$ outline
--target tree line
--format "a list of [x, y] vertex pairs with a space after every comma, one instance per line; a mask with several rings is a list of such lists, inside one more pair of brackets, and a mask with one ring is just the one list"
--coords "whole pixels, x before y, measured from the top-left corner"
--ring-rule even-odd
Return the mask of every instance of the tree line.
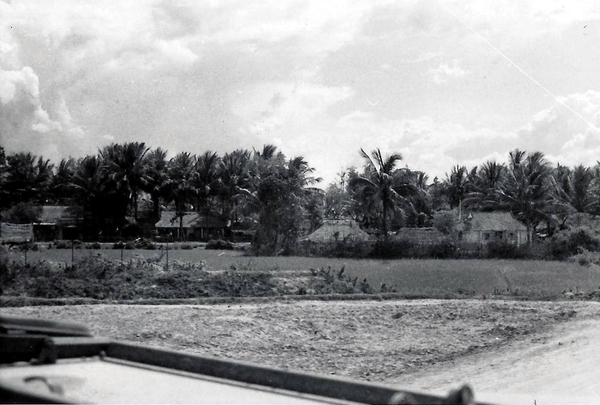
[[207, 151], [199, 155], [184, 151], [169, 159], [165, 149], [148, 147], [144, 142], [113, 143], [101, 149], [95, 155], [60, 160], [57, 164], [28, 152], [7, 154], [0, 146], [0, 209], [2, 222], [35, 222], [41, 205], [68, 205], [81, 220], [86, 239], [121, 236], [126, 237], [149, 236], [164, 209], [174, 211], [181, 228], [184, 215], [191, 212], [208, 217], [218, 218], [228, 224], [257, 230], [253, 246], [266, 253], [293, 252], [298, 238], [318, 228], [325, 219], [351, 218], [359, 222], [361, 226], [387, 240], [389, 233], [403, 227], [424, 227], [434, 225], [441, 212], [471, 210], [484, 211], [507, 210], [525, 224], [531, 234], [543, 227], [549, 233], [566, 226], [569, 218], [575, 213], [598, 215], [600, 211], [600, 164], [594, 167], [551, 165], [541, 152], [528, 153], [517, 149], [510, 152], [506, 163], [489, 161], [473, 168], [457, 165], [441, 180], [436, 177], [431, 182], [427, 173], [400, 166], [401, 154], [384, 156], [378, 148], [369, 153], [360, 150], [365, 166], [345, 170], [324, 190], [315, 186], [322, 180], [314, 176], [314, 170], [302, 156], [288, 158], [272, 144], [257, 150], [237, 149], [221, 156], [215, 152]]

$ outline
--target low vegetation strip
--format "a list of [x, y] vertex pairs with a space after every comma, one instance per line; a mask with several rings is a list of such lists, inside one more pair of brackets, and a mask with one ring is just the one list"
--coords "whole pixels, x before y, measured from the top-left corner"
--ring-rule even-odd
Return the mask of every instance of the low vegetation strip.
[[[212, 303], [228, 297], [263, 297], [368, 294], [391, 294], [397, 298], [481, 298], [542, 299], [572, 298], [597, 299], [600, 286], [600, 268], [595, 263], [583, 266], [575, 262], [503, 260], [377, 260], [304, 257], [249, 257], [240, 252], [197, 249], [170, 251], [168, 263], [165, 251], [130, 250], [121, 261], [119, 251], [113, 250], [72, 251], [54, 250], [29, 252], [26, 263], [23, 252], [13, 251], [4, 253], [4, 273], [0, 272], [0, 283], [4, 295], [35, 298], [30, 302], [34, 305], [44, 301], [39, 299], [84, 298], [105, 301], [163, 303], [167, 300], [194, 299]], [[0, 305], [11, 305], [5, 298]], [[24, 297], [11, 302], [26, 302]]]
[[196, 263], [172, 261], [168, 267], [158, 263], [159, 259], [133, 259], [123, 262], [108, 259], [100, 254], [87, 256], [70, 266], [64, 266], [60, 263], [46, 261], [34, 263], [9, 263], [5, 254], [0, 266], [0, 279], [4, 295], [47, 299], [79, 298], [127, 302], [131, 300], [149, 300], [184, 299], [210, 297], [267, 297], [296, 295], [359, 294], [370, 294], [374, 292], [366, 279], [353, 278], [345, 274], [345, 269], [333, 270], [329, 268], [281, 272], [237, 270], [235, 267], [227, 270], [210, 270], [203, 261]]

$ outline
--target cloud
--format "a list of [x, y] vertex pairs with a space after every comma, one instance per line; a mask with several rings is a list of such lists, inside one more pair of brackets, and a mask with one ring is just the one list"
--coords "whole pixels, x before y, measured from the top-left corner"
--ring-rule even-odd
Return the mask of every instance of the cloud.
[[278, 83], [255, 85], [246, 90], [243, 97], [236, 101], [233, 108], [235, 113], [241, 117], [249, 125], [242, 131], [257, 134], [262, 134], [268, 132], [285, 131], [284, 127], [305, 127], [305, 123], [311, 123], [325, 113], [329, 107], [338, 102], [350, 98], [353, 93], [349, 87], [330, 87], [305, 83], [294, 84]]
[[409, 63], [418, 63], [428, 61], [435, 58], [442, 56], [442, 52], [427, 52], [420, 54], [416, 57], [406, 62]]
[[[488, 2], [447, 0], [403, 1], [380, 0], [375, 2], [317, 1], [246, 2], [239, 0], [213, 2], [150, 0], [108, 0], [98, 3], [73, 0], [0, 2], [0, 123], [2, 142], [10, 150], [26, 149], [53, 159], [92, 153], [109, 142], [143, 141], [153, 147], [161, 146], [174, 154], [184, 149], [198, 154], [208, 149], [223, 153], [239, 147], [259, 147], [264, 143], [277, 143], [287, 155], [304, 155], [327, 179], [347, 165], [362, 165], [358, 148], [403, 152], [407, 165], [441, 176], [457, 163], [474, 163], [485, 156], [502, 156], [517, 145], [536, 146], [528, 137], [542, 140], [540, 150], [547, 146], [553, 156], [571, 156], [596, 150], [594, 134], [584, 127], [570, 132], [578, 119], [555, 106], [541, 112], [517, 133], [515, 121], [546, 105], [516, 79], [514, 70], [444, 8], [448, 8], [495, 44], [514, 48], [510, 55], [526, 55], [533, 46], [548, 53], [547, 42], [527, 42], [549, 32], [557, 33], [586, 16], [594, 19], [593, 2], [562, 6], [558, 0], [549, 2]], [[593, 121], [597, 95], [584, 93], [565, 98], [566, 103]], [[562, 66], [562, 75], [552, 72], [543, 83], [562, 83], [569, 66]], [[518, 89], [524, 94], [512, 104], [506, 102]], [[458, 80], [463, 87], [459, 93], [450, 84]], [[594, 83], [583, 78], [578, 82], [594, 89]], [[540, 69], [530, 59], [523, 67]], [[571, 136], [558, 135], [557, 128]]]
[[456, 79], [461, 78], [468, 74], [469, 72], [459, 66], [459, 60], [454, 59], [451, 64], [441, 63], [437, 68], [433, 68], [429, 69], [427, 73], [430, 77], [433, 82], [439, 85], [445, 83], [450, 79]]
[[459, 124], [450, 122], [438, 122], [434, 118], [426, 116], [410, 119], [387, 119], [376, 113], [356, 110], [335, 120], [316, 130], [307, 137], [313, 146], [309, 153], [310, 161], [319, 169], [318, 174], [328, 182], [333, 181], [337, 173], [349, 166], [361, 167], [364, 163], [358, 152], [361, 147], [367, 151], [380, 148], [384, 154], [401, 153], [403, 157], [402, 165], [406, 165], [412, 169], [426, 172], [431, 178], [435, 177], [444, 178], [446, 173], [456, 164], [465, 165], [469, 167], [477, 166], [488, 160], [504, 161], [509, 151], [513, 149], [517, 137], [514, 133], [493, 131], [488, 129], [470, 130]]
[[579, 164], [594, 165], [600, 155], [600, 92], [592, 90], [583, 93], [577, 93], [558, 98], [553, 106], [541, 111], [534, 116], [531, 121], [522, 127], [518, 132], [519, 142], [522, 148], [531, 151], [540, 151], [544, 153], [554, 162], [559, 162], [564, 165], [574, 165]]
[[19, 70], [11, 71], [0, 69], [0, 139], [4, 147], [9, 151], [25, 150], [44, 155], [55, 160], [69, 155], [72, 148], [71, 143], [77, 138], [81, 138], [82, 130], [72, 122], [69, 111], [64, 102], [57, 105], [58, 109], [56, 114], [51, 115], [43, 106], [40, 96], [39, 79], [31, 67], [25, 67]]
[[[25, 60], [25, 51], [29, 49], [29, 38], [19, 39], [19, 26], [23, 21], [19, 9], [2, 2], [0, 6], [0, 10], [6, 18], [7, 24], [0, 23], [0, 139], [3, 145], [9, 152], [25, 150], [54, 159], [68, 156], [72, 149], [74, 137], [80, 136], [83, 132], [73, 121], [64, 99], [59, 96], [49, 97], [43, 86], [43, 80], [40, 71]], [[49, 42], [45, 42], [46, 48]]]
[[[91, 153], [111, 140], [122, 141], [146, 141], [149, 145], [188, 151], [190, 145], [197, 145], [197, 153], [206, 148], [227, 151], [245, 131], [263, 133], [288, 125], [304, 126], [303, 119], [316, 116], [338, 101], [350, 97], [353, 92], [346, 86], [329, 86], [312, 82], [319, 73], [323, 58], [352, 40], [369, 5], [340, 2], [300, 2], [294, 1], [248, 6], [242, 1], [208, 3], [143, 0], [106, 1], [101, 5], [62, 0], [46, 4], [25, 0], [11, 4], [0, 1], [0, 66], [3, 70], [0, 90], [3, 104], [11, 103], [11, 110], [3, 106], [3, 114], [13, 122], [11, 130], [2, 132], [3, 141], [11, 150], [26, 149], [42, 144], [36, 151], [52, 150], [75, 155]], [[36, 101], [28, 105], [28, 110], [15, 110], [12, 98], [26, 91], [37, 90]], [[278, 105], [276, 97], [256, 106], [250, 97], [271, 97], [278, 94], [282, 97]], [[267, 138], [261, 136], [241, 142], [245, 145]], [[73, 137], [84, 139], [79, 145], [71, 141]], [[41, 133], [46, 135], [43, 142], [37, 142]]]

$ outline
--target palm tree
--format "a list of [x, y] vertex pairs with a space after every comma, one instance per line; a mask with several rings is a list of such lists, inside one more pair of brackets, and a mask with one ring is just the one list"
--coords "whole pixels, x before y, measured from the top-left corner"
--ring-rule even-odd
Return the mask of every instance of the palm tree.
[[299, 156], [289, 160], [287, 167], [287, 176], [291, 184], [289, 187], [292, 194], [292, 198], [296, 199], [303, 208], [309, 224], [308, 231], [311, 232], [315, 230], [322, 224], [323, 212], [324, 192], [320, 189], [312, 186], [322, 181], [323, 178], [311, 176], [315, 169], [310, 166], [303, 156]]
[[404, 195], [418, 192], [415, 186], [405, 183], [396, 183], [393, 176], [395, 168], [398, 162], [402, 160], [402, 156], [396, 153], [384, 159], [379, 149], [374, 150], [370, 156], [361, 148], [361, 155], [366, 161], [365, 175], [352, 178], [350, 182], [350, 187], [356, 191], [356, 195], [362, 200], [367, 202], [368, 206], [375, 207], [379, 207], [381, 218], [381, 231], [386, 243], [388, 240], [388, 217], [396, 212], [402, 211], [400, 205], [411, 206], [410, 202], [406, 199]]
[[237, 197], [245, 214], [256, 219], [258, 229], [253, 242], [253, 247], [264, 253], [271, 254], [277, 252], [289, 253], [293, 252], [298, 238], [302, 230], [306, 212], [309, 211], [309, 222], [315, 220], [316, 212], [311, 204], [315, 203], [315, 193], [309, 186], [320, 180], [311, 176], [314, 171], [302, 157], [297, 157], [286, 161], [282, 153], [275, 154], [275, 149], [268, 148], [271, 152], [267, 154], [255, 153], [250, 165], [248, 188], [238, 187]]
[[448, 196], [451, 209], [458, 207], [460, 212], [462, 208], [463, 202], [469, 191], [469, 172], [465, 166], [456, 165], [456, 166], [452, 168], [450, 175], [447, 175], [447, 179], [445, 181], [445, 186]]
[[528, 233], [527, 239], [530, 246], [532, 242], [532, 233], [537, 223], [543, 220], [549, 221], [553, 200], [550, 192], [549, 165], [542, 152], [535, 152], [529, 155], [517, 149], [511, 152], [509, 165], [505, 173], [505, 180], [499, 183], [495, 191], [497, 199], [496, 208], [507, 209], [518, 219], [525, 223]]
[[111, 144], [100, 151], [100, 156], [103, 160], [105, 173], [110, 181], [118, 192], [122, 193], [133, 208], [135, 221], [137, 221], [138, 213], [138, 199], [139, 193], [146, 183], [146, 168], [144, 158], [150, 148], [146, 147], [144, 143], [132, 142], [123, 144]]
[[219, 185], [218, 176], [219, 172], [220, 158], [216, 152], [207, 151], [196, 159], [193, 176], [193, 185], [196, 189], [197, 205], [197, 210], [198, 212], [202, 211], [204, 216], [208, 218], [211, 212], [211, 198], [216, 196]]
[[102, 203], [109, 199], [109, 194], [105, 188], [105, 182], [102, 173], [102, 162], [97, 156], [87, 156], [77, 162], [68, 188], [72, 190], [73, 198], [79, 203], [83, 213], [84, 226], [89, 229], [93, 230], [94, 234], [101, 231], [101, 228], [108, 229], [106, 221], [100, 224], [101, 212], [103, 208], [107, 210], [111, 205]]
[[41, 156], [37, 156], [30, 153], [23, 153], [21, 152], [7, 156], [6, 161], [6, 170], [4, 187], [7, 193], [8, 200], [8, 204], [20, 202], [28, 202], [34, 200], [45, 202], [46, 195], [53, 176], [53, 166], [49, 160], [45, 159]]
[[472, 177], [469, 183], [469, 190], [466, 197], [463, 202], [468, 206], [473, 207], [478, 210], [488, 210], [497, 205], [495, 190], [504, 179], [504, 174], [505, 166], [494, 161], [486, 161]]
[[255, 156], [263, 160], [269, 160], [275, 157], [277, 153], [277, 148], [275, 145], [269, 144], [265, 144], [263, 147], [262, 151], [260, 151], [254, 150]]
[[76, 167], [76, 163], [74, 159], [70, 158], [68, 159], [61, 159], [57, 167], [51, 183], [50, 190], [54, 197], [54, 201], [60, 202], [70, 197], [69, 187], [72, 182], [72, 178]]
[[600, 206], [600, 202], [596, 193], [598, 188], [595, 186], [596, 176], [593, 170], [582, 165], [577, 166], [572, 170], [566, 166], [558, 165], [552, 171], [550, 178], [553, 189], [553, 194], [555, 201], [555, 213], [562, 223], [563, 228], [571, 213], [580, 213], [593, 214], [598, 213]]
[[236, 221], [236, 213], [237, 215], [236, 205], [237, 205], [235, 196], [239, 193], [239, 188], [248, 188], [248, 165], [251, 155], [248, 150], [237, 149], [230, 153], [226, 153], [220, 161], [218, 178], [219, 184], [218, 193], [221, 200], [222, 208], [222, 215], [228, 217], [232, 224]]
[[582, 165], [577, 165], [572, 172], [571, 181], [572, 185], [571, 202], [572, 206], [579, 212], [583, 212], [592, 213], [598, 206], [598, 202], [591, 192], [591, 188], [594, 178], [592, 170]]
[[406, 167], [396, 171], [394, 175], [396, 183], [406, 183], [412, 185], [418, 192], [414, 193], [410, 193], [405, 196], [411, 204], [412, 209], [410, 213], [408, 213], [407, 224], [419, 227], [424, 226], [431, 215], [433, 202], [428, 192], [429, 188], [428, 182], [429, 178], [427, 174], [421, 171], [414, 171]]
[[152, 202], [153, 212], [153, 217], [157, 222], [160, 218], [160, 198], [164, 196], [165, 192], [164, 188], [168, 179], [167, 168], [167, 152], [159, 147], [159, 148], [151, 151], [146, 155], [144, 164], [146, 169], [145, 182], [141, 189], [149, 194]]
[[169, 161], [167, 168], [168, 178], [164, 186], [166, 198], [168, 202], [172, 201], [175, 203], [176, 215], [179, 219], [179, 231], [180, 239], [183, 235], [183, 218], [186, 212], [186, 204], [190, 198], [195, 194], [195, 188], [193, 184], [194, 165], [196, 158], [188, 152], [181, 152]]
[[311, 176], [315, 169], [309, 166], [308, 162], [304, 158], [303, 156], [299, 156], [289, 160], [287, 167], [288, 173], [289, 178], [296, 182], [298, 189], [302, 189], [310, 185], [313, 185], [322, 181], [322, 178], [318, 177]]

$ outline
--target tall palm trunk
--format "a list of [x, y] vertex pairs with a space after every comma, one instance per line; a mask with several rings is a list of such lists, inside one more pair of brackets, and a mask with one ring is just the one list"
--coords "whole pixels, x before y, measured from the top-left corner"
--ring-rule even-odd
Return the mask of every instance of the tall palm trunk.
[[387, 223], [388, 205], [386, 201], [385, 200], [383, 201], [382, 220], [381, 228], [383, 235], [385, 244], [389, 243], [388, 242], [388, 234]]

